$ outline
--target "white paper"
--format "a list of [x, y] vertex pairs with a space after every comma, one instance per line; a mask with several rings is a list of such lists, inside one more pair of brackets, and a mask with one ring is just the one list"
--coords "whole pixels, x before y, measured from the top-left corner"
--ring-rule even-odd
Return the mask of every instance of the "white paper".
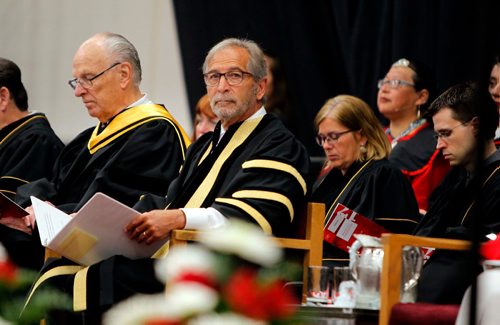
[[48, 247], [49, 242], [62, 230], [71, 219], [70, 216], [51, 205], [31, 195], [32, 206], [35, 212], [35, 217], [40, 237], [41, 242], [43, 246]]
[[102, 193], [96, 193], [80, 210], [77, 214], [72, 217], [44, 202], [32, 197], [33, 206], [40, 233], [40, 237], [43, 245], [53, 250], [57, 253], [82, 265], [91, 265], [114, 255], [123, 255], [132, 259], [150, 257], [169, 239], [167, 238], [149, 245], [129, 239], [124, 230], [125, 226], [140, 213]]

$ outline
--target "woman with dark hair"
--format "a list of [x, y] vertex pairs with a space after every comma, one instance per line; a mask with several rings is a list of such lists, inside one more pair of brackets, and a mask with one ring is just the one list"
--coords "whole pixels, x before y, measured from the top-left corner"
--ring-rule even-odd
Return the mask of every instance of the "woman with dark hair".
[[391, 67], [384, 78], [378, 82], [378, 92], [377, 103], [379, 111], [389, 120], [389, 124], [385, 131], [393, 148], [389, 160], [405, 174], [411, 182], [421, 213], [425, 214], [428, 208], [430, 194], [439, 185], [449, 169], [449, 164], [443, 157], [441, 151], [436, 148], [436, 142], [431, 122], [425, 118], [426, 110], [433, 87], [431, 75], [426, 66], [419, 62], [403, 58], [396, 61]]

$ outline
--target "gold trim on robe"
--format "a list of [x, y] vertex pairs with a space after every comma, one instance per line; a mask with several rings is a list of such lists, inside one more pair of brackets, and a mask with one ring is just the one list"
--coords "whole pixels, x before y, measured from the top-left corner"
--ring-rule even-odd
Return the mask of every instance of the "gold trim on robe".
[[[91, 154], [93, 154], [106, 146], [124, 134], [135, 129], [140, 126], [153, 120], [161, 119], [165, 120], [173, 125], [181, 143], [185, 143], [187, 147], [190, 143], [189, 138], [181, 126], [163, 106], [156, 104], [146, 104], [129, 108], [116, 116], [102, 132], [98, 134], [101, 123], [98, 123], [93, 132], [87, 146]], [[183, 157], [185, 158], [185, 149], [182, 148]]]
[[291, 221], [293, 221], [294, 215], [294, 210], [293, 205], [289, 198], [279, 193], [269, 191], [255, 190], [242, 190], [236, 192], [232, 194], [232, 197], [237, 198], [252, 198], [257, 199], [270, 200], [278, 202], [284, 205], [288, 209]]
[[307, 187], [306, 182], [302, 176], [297, 170], [297, 169], [290, 165], [285, 163], [271, 160], [263, 159], [256, 159], [254, 160], [247, 161], [241, 166], [245, 169], [246, 168], [264, 168], [273, 169], [288, 173], [294, 177], [298, 181], [302, 188], [305, 195], [307, 192]]
[[40, 115], [36, 115], [28, 119], [24, 122], [18, 126], [8, 134], [0, 141], [0, 145], [1, 145], [9, 138], [14, 134], [20, 129], [24, 127], [27, 124], [36, 119], [40, 118], [45, 119], [47, 120], [46, 116]]

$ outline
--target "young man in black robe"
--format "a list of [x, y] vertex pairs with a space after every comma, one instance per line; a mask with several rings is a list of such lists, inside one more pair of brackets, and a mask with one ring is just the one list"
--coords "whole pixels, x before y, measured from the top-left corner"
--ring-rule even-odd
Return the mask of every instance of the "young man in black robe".
[[[430, 109], [433, 119], [435, 132], [438, 139], [437, 148], [442, 150], [444, 156], [453, 168], [434, 193], [435, 201], [417, 228], [416, 235], [420, 236], [453, 238], [470, 240], [476, 238], [486, 242], [486, 234], [500, 232], [500, 151], [495, 148], [494, 137], [498, 121], [498, 110], [488, 93], [473, 83], [465, 83], [450, 88], [433, 103]], [[418, 301], [447, 304], [459, 304], [467, 287], [480, 270], [479, 264], [469, 259], [468, 253], [441, 250], [437, 250], [432, 255], [424, 267], [419, 282]]]
[[[49, 201], [64, 211], [71, 213], [77, 211], [97, 192], [102, 192], [131, 207], [145, 193], [164, 195], [170, 183], [178, 174], [181, 165], [185, 158], [185, 152], [189, 139], [182, 128], [164, 107], [153, 103], [140, 91], [141, 69], [138, 54], [134, 46], [121, 35], [109, 33], [100, 33], [90, 38], [81, 45], [73, 58], [73, 79], [68, 82], [76, 96], [81, 98], [90, 116], [97, 118], [99, 122], [96, 127], [90, 128], [81, 133], [64, 148], [55, 164], [55, 173], [53, 177], [41, 179], [19, 187], [15, 201], [24, 206], [30, 206], [30, 195]], [[37, 237], [33, 241], [33, 248], [27, 252], [16, 250], [9, 253], [17, 255], [30, 255], [35, 267], [39, 268], [43, 262], [43, 250]], [[27, 225], [33, 225], [32, 215], [27, 221]]]
[[[263, 104], [263, 99], [267, 82], [265, 61], [262, 51], [254, 42], [235, 39], [227, 39], [216, 45], [208, 54], [203, 67], [205, 81], [212, 108], [220, 119], [214, 132], [207, 133], [195, 142], [188, 150], [186, 161], [179, 176], [171, 185], [166, 198], [145, 199], [138, 204], [146, 211], [126, 226], [130, 239], [148, 243], [165, 238], [174, 229], [212, 229], [221, 227], [232, 218], [242, 219], [259, 225], [265, 233], [279, 235], [292, 235], [295, 225], [304, 206], [308, 187], [305, 179], [309, 171], [309, 158], [305, 148], [278, 119], [266, 113]], [[75, 311], [87, 311], [83, 314], [87, 321], [97, 322], [102, 312], [108, 309], [111, 305], [136, 293], [154, 293], [163, 291], [163, 284], [155, 279], [152, 259], [131, 260], [121, 256], [115, 256], [86, 268], [82, 267], [76, 276], [54, 276], [51, 282], [75, 297], [75, 302], [82, 302], [75, 307]], [[60, 260], [45, 267], [45, 277], [71, 270]], [[74, 286], [83, 289], [73, 291]]]
[[[45, 115], [41, 113], [28, 111], [28, 95], [21, 79], [21, 72], [18, 66], [13, 62], [4, 58], [0, 58], [0, 192], [12, 199], [15, 197], [18, 187], [43, 177], [51, 177], [54, 163], [64, 145], [53, 131]], [[25, 234], [19, 231], [10, 231], [11, 227], [17, 227], [19, 219], [10, 217], [5, 209], [0, 208], [0, 241], [6, 246], [9, 251], [20, 249], [26, 244], [30, 245], [31, 239], [25, 240]], [[31, 262], [22, 255], [11, 254], [14, 262], [23, 265]]]

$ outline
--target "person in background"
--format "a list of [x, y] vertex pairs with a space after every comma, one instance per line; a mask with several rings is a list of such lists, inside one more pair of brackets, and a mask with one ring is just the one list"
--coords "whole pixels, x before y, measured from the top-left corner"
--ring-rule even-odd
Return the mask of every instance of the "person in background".
[[205, 133], [213, 131], [216, 125], [219, 120], [211, 108], [207, 93], [201, 97], [197, 103], [195, 111], [194, 130], [192, 138], [193, 142], [200, 138]]
[[378, 92], [377, 103], [380, 113], [389, 120], [389, 124], [385, 131], [391, 143], [393, 149], [389, 157], [389, 161], [399, 168], [407, 176], [411, 183], [418, 203], [421, 214], [425, 214], [429, 206], [429, 198], [434, 189], [438, 186], [450, 168], [439, 149], [436, 149], [436, 141], [433, 136], [432, 123], [425, 118], [427, 105], [433, 88], [432, 77], [425, 65], [419, 62], [402, 58], [394, 63], [383, 79], [378, 82]]
[[280, 119], [290, 131], [296, 135], [298, 134], [299, 129], [296, 113], [291, 105], [285, 74], [279, 59], [268, 52], [265, 56], [267, 67], [268, 82], [266, 88], [265, 101], [266, 111], [269, 113], [274, 115]]
[[[496, 148], [493, 140], [498, 123], [499, 115], [498, 109], [485, 88], [470, 82], [450, 87], [432, 103], [430, 110], [438, 143], [436, 147], [442, 151], [445, 158], [453, 168], [435, 192], [435, 201], [416, 229], [415, 234], [419, 236], [452, 238], [471, 240], [478, 237], [483, 241], [487, 240], [486, 235], [500, 233], [500, 151]], [[424, 266], [419, 280], [417, 301], [446, 304], [459, 304], [466, 289], [480, 270], [479, 264], [470, 260], [467, 252], [440, 250], [436, 250]]]
[[[488, 88], [491, 95], [500, 113], [500, 56], [496, 56], [490, 74]], [[496, 130], [494, 139], [496, 147], [499, 148], [500, 146], [500, 124]]]
[[[265, 233], [280, 236], [293, 236], [301, 222], [301, 211], [305, 209], [308, 190], [306, 179], [309, 172], [309, 157], [305, 148], [295, 137], [275, 116], [266, 113], [263, 102], [267, 82], [266, 67], [262, 50], [254, 41], [230, 38], [216, 44], [209, 52], [203, 65], [203, 75], [212, 109], [220, 120], [213, 133], [206, 134], [190, 146], [180, 174], [169, 187], [167, 196], [146, 195], [135, 207], [140, 211], [148, 211], [136, 217], [125, 229], [131, 240], [149, 244], [168, 237], [172, 229], [195, 229], [206, 230], [224, 227], [233, 217], [259, 225]], [[114, 256], [70, 275], [49, 277], [66, 266], [60, 266], [61, 259], [45, 265], [40, 282], [46, 281], [73, 296], [74, 300], [84, 304], [83, 312], [73, 315], [81, 317], [91, 324], [99, 323], [101, 314], [114, 304], [136, 293], [157, 293], [164, 290], [164, 285], [155, 278], [153, 258], [132, 260], [122, 256]], [[80, 284], [88, 289], [84, 293], [73, 289]]]
[[[39, 179], [19, 187], [16, 194], [16, 201], [23, 206], [30, 206], [30, 195], [49, 201], [60, 209], [68, 213], [76, 212], [98, 191], [116, 199], [126, 205], [131, 206], [145, 193], [154, 193], [164, 196], [170, 183], [178, 174], [185, 157], [185, 153], [189, 138], [164, 106], [155, 104], [140, 90], [141, 74], [141, 66], [137, 51], [133, 45], [123, 36], [112, 33], [99, 33], [84, 42], [77, 51], [73, 59], [73, 79], [68, 82], [76, 97], [80, 97], [90, 116], [98, 120], [97, 125], [82, 132], [63, 149], [55, 163], [55, 171], [52, 177]], [[16, 249], [8, 252], [10, 256], [25, 256], [33, 262], [32, 266], [38, 269], [43, 265], [44, 250], [37, 235], [29, 235], [35, 224], [33, 213], [25, 219], [24, 235], [19, 230], [7, 229], [16, 232], [32, 245], [24, 250]], [[6, 247], [16, 247], [15, 241]]]
[[[22, 82], [21, 71], [15, 63], [5, 58], [0, 58], [0, 192], [11, 199], [15, 197], [18, 187], [44, 177], [51, 178], [54, 162], [64, 146], [51, 127], [47, 118], [43, 113], [29, 111], [27, 92]], [[0, 240], [10, 252], [17, 250], [22, 251], [24, 246], [31, 244], [23, 239], [25, 234], [18, 231], [11, 231], [10, 228], [25, 229], [18, 226], [17, 218], [12, 218], [0, 209]], [[33, 267], [32, 261], [29, 257], [22, 254], [11, 254], [12, 262], [24, 267]]]
[[[316, 140], [323, 149], [331, 167], [330, 171], [313, 185], [312, 201], [326, 203], [326, 213], [325, 228], [329, 229], [330, 223], [337, 225], [350, 220], [360, 220], [359, 213], [369, 220], [364, 226], [359, 222], [355, 232], [377, 235], [377, 231], [400, 233], [411, 233], [419, 220], [418, 207], [410, 184], [401, 171], [389, 163], [388, 159], [391, 149], [390, 144], [372, 109], [363, 101], [357, 97], [346, 95], [340, 95], [328, 100], [316, 115], [315, 122], [318, 134]], [[325, 234], [324, 249], [324, 262], [328, 265], [345, 264], [349, 260], [346, 248], [335, 242], [329, 242]]]

